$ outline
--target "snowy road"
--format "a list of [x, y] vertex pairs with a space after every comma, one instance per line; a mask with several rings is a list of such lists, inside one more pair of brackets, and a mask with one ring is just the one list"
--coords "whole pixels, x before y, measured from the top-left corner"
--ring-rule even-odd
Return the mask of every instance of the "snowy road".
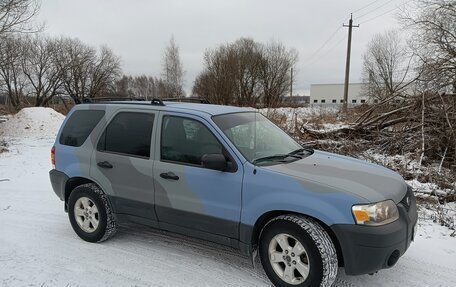
[[[14, 141], [9, 147], [10, 152], [0, 154], [0, 286], [271, 286], [260, 267], [253, 268], [248, 259], [231, 249], [202, 241], [161, 232], [145, 227], [134, 225], [122, 227], [114, 238], [102, 244], [92, 244], [80, 240], [72, 230], [62, 204], [52, 191], [48, 177], [50, 166], [50, 149], [53, 141], [49, 139]], [[335, 286], [456, 286], [456, 238], [450, 237], [450, 231], [446, 229], [429, 222], [421, 223], [417, 239], [404, 256], [393, 269], [384, 270], [372, 276], [350, 277], [340, 274]]]

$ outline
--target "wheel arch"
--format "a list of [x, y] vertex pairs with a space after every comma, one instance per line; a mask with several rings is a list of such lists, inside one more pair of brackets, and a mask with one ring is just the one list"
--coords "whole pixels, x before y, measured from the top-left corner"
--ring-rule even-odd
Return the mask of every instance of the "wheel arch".
[[65, 206], [65, 210], [67, 213], [68, 209], [68, 200], [72, 191], [77, 187], [84, 184], [91, 183], [96, 184], [98, 187], [99, 185], [94, 182], [94, 181], [87, 178], [81, 177], [73, 177], [69, 179], [68, 179], [65, 185], [64, 198]]
[[331, 228], [322, 221], [317, 218], [302, 213], [286, 211], [287, 210], [276, 210], [270, 211], [265, 213], [258, 218], [253, 228], [251, 236], [251, 241], [250, 245], [251, 250], [256, 250], [258, 247], [258, 243], [261, 232], [265, 225], [271, 220], [276, 217], [283, 215], [299, 215], [304, 216], [310, 218], [315, 221], [324, 228], [324, 229], [328, 234], [332, 241], [335, 247], [337, 254], [338, 260], [340, 267], [343, 267], [343, 253], [338, 239], [335, 233], [331, 229]]

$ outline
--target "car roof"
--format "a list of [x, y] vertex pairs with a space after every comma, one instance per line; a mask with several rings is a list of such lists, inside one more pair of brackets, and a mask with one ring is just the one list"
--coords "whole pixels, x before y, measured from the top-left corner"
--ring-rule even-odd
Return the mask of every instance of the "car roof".
[[256, 109], [221, 105], [210, 104], [196, 103], [177, 102], [163, 101], [163, 105], [152, 104], [148, 101], [112, 101], [110, 102], [88, 103], [80, 105], [93, 105], [97, 106], [100, 105], [104, 105], [108, 106], [113, 105], [130, 108], [133, 106], [137, 106], [142, 109], [147, 107], [153, 110], [176, 111], [185, 111], [195, 113], [204, 113], [213, 116], [217, 115], [233, 113], [242, 112], [254, 112]]
[[165, 102], [163, 103], [167, 106], [178, 109], [187, 110], [198, 111], [207, 113], [211, 115], [217, 115], [230, 113], [241, 112], [256, 111], [252, 108], [242, 108], [238, 107], [221, 105], [207, 104], [193, 103], [171, 102]]

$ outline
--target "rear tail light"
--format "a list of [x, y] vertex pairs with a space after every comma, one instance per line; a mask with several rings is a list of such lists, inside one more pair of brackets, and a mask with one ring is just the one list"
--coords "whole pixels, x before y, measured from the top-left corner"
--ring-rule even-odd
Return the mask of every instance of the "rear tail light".
[[51, 150], [51, 161], [53, 169], [55, 169], [55, 146], [53, 146]]

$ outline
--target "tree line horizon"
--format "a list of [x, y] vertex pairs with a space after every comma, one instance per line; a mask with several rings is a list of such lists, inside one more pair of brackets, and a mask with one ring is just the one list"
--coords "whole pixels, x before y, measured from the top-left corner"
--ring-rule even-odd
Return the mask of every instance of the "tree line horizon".
[[[24, 106], [45, 106], [63, 96], [70, 96], [76, 104], [86, 97], [131, 97], [144, 99], [186, 97], [183, 87], [185, 71], [181, 60], [179, 47], [173, 37], [164, 49], [161, 74], [133, 76], [124, 73], [121, 66], [121, 58], [107, 46], [94, 47], [76, 38], [50, 36], [43, 31], [43, 27], [36, 26], [33, 21], [40, 8], [40, 0], [5, 0], [0, 3], [0, 93], [7, 96], [9, 105], [17, 110]], [[422, 91], [435, 92], [456, 90], [456, 35], [454, 29], [456, 3], [448, 0], [418, 0], [413, 10], [403, 11], [399, 18], [404, 28], [411, 31], [411, 37], [405, 41], [399, 31], [387, 31], [373, 36], [363, 56], [363, 82], [367, 84], [367, 95], [381, 101], [389, 97], [405, 97], [412, 83]], [[203, 69], [194, 80], [191, 95], [208, 99], [212, 103], [229, 105], [248, 106], [277, 107], [281, 105], [285, 96], [289, 94], [294, 81], [290, 72], [298, 63], [298, 52], [278, 41], [258, 42], [251, 38], [242, 37], [233, 42], [206, 49], [203, 58]]]

